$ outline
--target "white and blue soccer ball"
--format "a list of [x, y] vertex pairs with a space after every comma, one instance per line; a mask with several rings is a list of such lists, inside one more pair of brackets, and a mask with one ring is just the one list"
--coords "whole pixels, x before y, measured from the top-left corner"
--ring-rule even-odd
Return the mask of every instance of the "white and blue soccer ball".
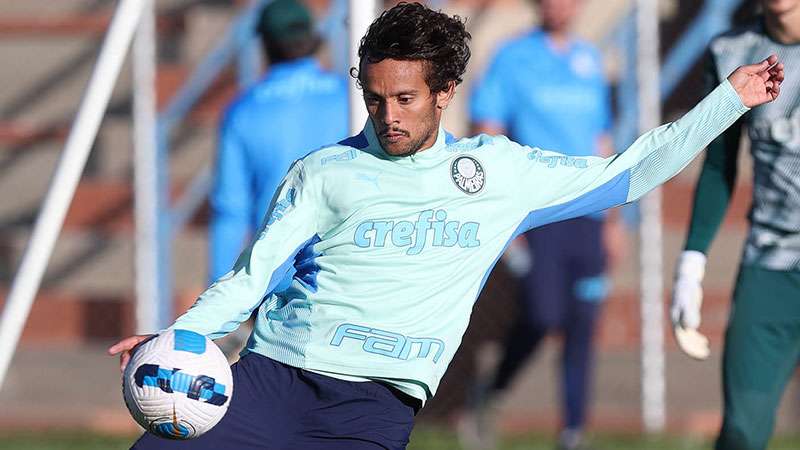
[[146, 430], [162, 438], [183, 440], [198, 437], [209, 430], [220, 421], [226, 412], [233, 392], [232, 374], [226, 358], [213, 341], [197, 333], [185, 330], [169, 330], [138, 345], [123, 373], [123, 396], [127, 407], [134, 419]]

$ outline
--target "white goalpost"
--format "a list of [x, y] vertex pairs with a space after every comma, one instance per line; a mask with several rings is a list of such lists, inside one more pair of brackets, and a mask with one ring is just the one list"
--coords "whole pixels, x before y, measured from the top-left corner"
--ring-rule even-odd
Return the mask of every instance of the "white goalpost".
[[32, 232], [11, 286], [0, 320], [0, 388], [3, 382], [46, 268], [87, 160], [90, 151], [139, 22], [145, 7], [152, 6], [150, 0], [121, 0], [116, 9], [80, 105]]
[[[361, 38], [366, 32], [371, 22], [375, 19], [378, 8], [378, 0], [349, 0], [349, 16], [348, 29], [349, 49], [350, 67], [358, 67], [358, 57], [357, 52]], [[364, 106], [361, 91], [357, 87], [354, 80], [348, 77], [350, 118], [349, 122], [351, 134], [355, 135], [360, 132], [367, 119], [367, 112]]]
[[160, 321], [158, 315], [160, 301], [170, 301], [162, 298], [163, 292], [160, 285], [161, 275], [158, 270], [163, 269], [159, 256], [161, 251], [168, 251], [169, 249], [159, 249], [159, 206], [162, 201], [159, 174], [156, 99], [156, 49], [155, 12], [152, 2], [148, 1], [141, 19], [133, 42], [132, 55], [133, 86], [134, 176], [135, 283], [136, 301], [135, 312], [136, 334], [149, 333], [160, 328]]
[[[666, 420], [665, 391], [665, 372], [663, 308], [664, 281], [663, 276], [663, 243], [661, 213], [661, 189], [657, 188], [645, 196], [640, 202], [639, 248], [641, 311], [641, 407], [644, 430], [649, 433], [664, 431]], [[640, 134], [661, 124], [659, 74], [659, 13], [657, 0], [636, 0], [637, 48], [636, 62], [637, 72], [639, 121], [638, 126]]]

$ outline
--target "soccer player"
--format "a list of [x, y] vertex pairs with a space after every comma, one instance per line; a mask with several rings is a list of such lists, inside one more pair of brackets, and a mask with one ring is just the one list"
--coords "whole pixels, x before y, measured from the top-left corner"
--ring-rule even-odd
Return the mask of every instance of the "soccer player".
[[[433, 396], [467, 326], [471, 309], [489, 271], [512, 237], [532, 227], [593, 212], [635, 200], [679, 171], [706, 145], [751, 107], [775, 99], [784, 73], [779, 65], [767, 71], [775, 57], [738, 69], [684, 118], [646, 133], [624, 153], [607, 158], [573, 157], [517, 144], [504, 137], [483, 135], [455, 141], [439, 125], [461, 79], [470, 55], [464, 21], [416, 4], [402, 3], [384, 12], [369, 28], [359, 47], [360, 65], [355, 71], [370, 116], [362, 133], [298, 159], [284, 179], [253, 242], [240, 255], [233, 270], [214, 283], [170, 328], [191, 330], [215, 339], [230, 332], [257, 310], [256, 325], [241, 359], [232, 366], [235, 387], [228, 412], [216, 427], [194, 441], [168, 441], [146, 434], [133, 447], [137, 449], [403, 449], [408, 441], [415, 413]], [[149, 336], [131, 336], [108, 348], [111, 354], [121, 353], [121, 367], [127, 363], [132, 347]], [[296, 271], [287, 290], [272, 294], [293, 266]], [[311, 110], [307, 121], [310, 133], [318, 125]]]
[[[222, 122], [212, 191], [210, 197], [211, 217], [209, 229], [209, 281], [213, 282], [230, 270], [238, 255], [259, 226], [273, 195], [292, 162], [314, 149], [346, 137], [348, 132], [348, 97], [346, 80], [323, 69], [314, 57], [321, 40], [314, 30], [313, 19], [308, 9], [296, 0], [275, 0], [262, 9], [256, 28], [269, 64], [268, 74], [237, 98], [228, 108]], [[235, 333], [236, 339], [227, 341], [226, 350], [238, 351], [246, 339], [250, 328], [243, 326]], [[310, 134], [304, 122], [309, 110], [313, 112], [321, 125]]]
[[[556, 332], [563, 333], [561, 379], [562, 427], [557, 448], [569, 450], [585, 447], [584, 431], [591, 380], [594, 328], [608, 290], [608, 283], [605, 276], [607, 253], [604, 240], [607, 230], [621, 229], [616, 217], [598, 214], [547, 225], [526, 233], [511, 245], [504, 258], [511, 270], [521, 278], [520, 311], [504, 343], [499, 366], [489, 379], [477, 381], [470, 392], [468, 406], [459, 421], [459, 437], [465, 446], [476, 448], [492, 447], [491, 417], [488, 413], [499, 394], [509, 387], [524, 364], [546, 335]], [[581, 157], [593, 155], [609, 156], [612, 152], [609, 133], [611, 121], [609, 92], [599, 53], [594, 46], [572, 35], [572, 25], [581, 5], [582, 0], [535, 0], [542, 25], [503, 45], [492, 60], [486, 73], [473, 91], [470, 106], [473, 129], [478, 133], [505, 134], [520, 144], [556, 149], [570, 156]], [[534, 261], [523, 266], [514, 261]]]
[[[754, 171], [750, 227], [739, 268], [725, 340], [723, 367], [724, 420], [716, 445], [717, 450], [746, 450], [765, 449], [772, 433], [776, 411], [782, 394], [800, 358], [800, 86], [794, 78], [778, 101], [754, 108], [710, 144], [696, 189], [690, 227], [684, 250], [678, 261], [671, 312], [678, 343], [691, 356], [702, 360], [709, 356], [708, 340], [698, 333], [702, 295], [701, 283], [705, 269], [707, 250], [722, 221], [734, 189], [742, 128], [746, 129], [749, 139]], [[724, 79], [727, 73], [748, 59], [775, 52], [791, 69], [800, 64], [800, 0], [761, 0], [763, 14], [747, 24], [716, 37], [710, 44], [707, 77], [712, 84]]]
[[[312, 17], [307, 8], [296, 0], [274, 0], [262, 10], [256, 30], [262, 41], [265, 56], [269, 62], [269, 72], [258, 82], [238, 97], [228, 108], [221, 125], [214, 184], [210, 199], [211, 211], [210, 236], [210, 280], [214, 281], [229, 271], [251, 234], [258, 228], [273, 195], [292, 162], [308, 153], [312, 149], [340, 140], [347, 136], [347, 85], [344, 79], [322, 69], [314, 57], [320, 41], [314, 30]], [[321, 125], [311, 134], [304, 123], [309, 111], [313, 111]]]

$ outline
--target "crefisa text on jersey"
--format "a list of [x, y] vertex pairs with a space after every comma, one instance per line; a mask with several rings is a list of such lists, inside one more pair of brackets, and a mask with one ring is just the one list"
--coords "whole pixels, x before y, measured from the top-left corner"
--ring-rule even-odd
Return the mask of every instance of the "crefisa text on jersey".
[[435, 247], [452, 247], [457, 245], [462, 248], [469, 248], [481, 246], [478, 237], [479, 223], [473, 222], [447, 221], [447, 211], [441, 210], [425, 210], [420, 213], [416, 221], [364, 221], [357, 226], [354, 235], [354, 243], [359, 247], [384, 247], [388, 240], [394, 247], [408, 247], [406, 255], [416, 255], [421, 253], [429, 244]]

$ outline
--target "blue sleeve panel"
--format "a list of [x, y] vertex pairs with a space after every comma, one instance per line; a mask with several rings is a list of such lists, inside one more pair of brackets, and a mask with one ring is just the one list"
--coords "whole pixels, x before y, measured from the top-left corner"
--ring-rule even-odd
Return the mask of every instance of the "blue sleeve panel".
[[682, 118], [649, 131], [640, 137], [624, 152], [605, 158], [595, 156], [577, 157], [543, 149], [521, 146], [503, 137], [494, 138], [498, 145], [506, 145], [516, 161], [516, 166], [510, 169], [519, 172], [520, 183], [517, 199], [530, 215], [522, 222], [521, 231], [546, 224], [596, 212], [636, 200], [676, 174], [718, 135], [731, 125], [748, 110], [742, 103], [738, 95], [729, 82], [725, 81]]
[[624, 204], [627, 200], [630, 184], [630, 170], [625, 170], [614, 178], [591, 191], [565, 203], [555, 205], [531, 212], [525, 222], [524, 231], [548, 224], [582, 216]]

